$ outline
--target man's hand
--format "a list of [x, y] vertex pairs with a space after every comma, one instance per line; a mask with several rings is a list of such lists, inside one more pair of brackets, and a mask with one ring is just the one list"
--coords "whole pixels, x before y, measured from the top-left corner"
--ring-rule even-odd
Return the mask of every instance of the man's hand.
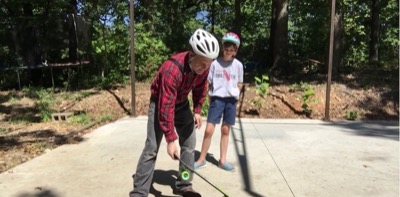
[[179, 152], [176, 146], [175, 141], [171, 142], [170, 141], [167, 145], [167, 152], [170, 157], [175, 160], [178, 160], [179, 158]]
[[200, 114], [199, 113], [195, 113], [194, 116], [195, 129], [196, 127], [197, 129], [201, 128], [202, 124], [202, 119]]

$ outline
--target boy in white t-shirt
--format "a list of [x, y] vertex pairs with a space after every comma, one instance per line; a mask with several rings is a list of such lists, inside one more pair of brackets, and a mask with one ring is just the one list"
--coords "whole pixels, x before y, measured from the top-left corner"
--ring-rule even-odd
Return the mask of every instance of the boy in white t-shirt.
[[227, 150], [228, 146], [230, 127], [235, 124], [236, 112], [236, 107], [240, 92], [238, 85], [239, 83], [243, 83], [243, 64], [235, 58], [240, 44], [240, 39], [235, 33], [229, 32], [222, 39], [223, 50], [222, 55], [211, 63], [210, 71], [208, 76], [209, 88], [210, 104], [208, 112], [207, 123], [202, 145], [200, 157], [194, 164], [194, 169], [205, 167], [206, 165], [206, 156], [210, 146], [212, 136], [215, 129], [215, 125], [220, 123], [222, 115], [223, 116], [223, 120], [221, 128], [220, 153], [219, 167], [228, 171], [234, 171], [235, 167], [226, 161]]

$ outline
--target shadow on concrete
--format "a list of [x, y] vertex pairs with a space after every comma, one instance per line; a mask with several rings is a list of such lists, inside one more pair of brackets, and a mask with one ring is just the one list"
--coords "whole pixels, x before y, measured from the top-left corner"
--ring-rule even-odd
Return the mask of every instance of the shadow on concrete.
[[242, 176], [245, 186], [244, 190], [251, 196], [254, 197], [263, 197], [263, 195], [261, 195], [253, 191], [250, 177], [249, 172], [249, 167], [247, 159], [247, 152], [244, 134], [243, 131], [243, 125], [240, 116], [243, 100], [245, 91], [245, 86], [243, 85], [241, 90], [241, 94], [242, 98], [240, 102], [239, 109], [239, 115], [238, 113], [239, 121], [239, 128], [238, 133], [240, 134], [236, 134], [236, 132], [232, 126], [231, 128], [231, 132], [233, 139], [234, 144], [240, 166]]
[[153, 182], [152, 186], [151, 184], [150, 193], [152, 194], [156, 197], [175, 197], [177, 196], [163, 195], [161, 191], [156, 190], [154, 187], [154, 183], [156, 183], [160, 185], [166, 185], [171, 187], [171, 191], [173, 191], [173, 193], [176, 193], [175, 188], [175, 184], [176, 178], [178, 174], [178, 171], [174, 170], [170, 170], [166, 171], [157, 169], [154, 172], [153, 178]]
[[[212, 164], [218, 166], [218, 161], [214, 156], [213, 154], [207, 153], [206, 158], [206, 160], [207, 162]], [[197, 161], [200, 156], [200, 152], [196, 150], [195, 149], [195, 154], [194, 152], [195, 157], [195, 161]]]
[[354, 135], [357, 135], [369, 137], [376, 137], [394, 140], [399, 141], [399, 122], [395, 121], [384, 121], [362, 122], [358, 122], [342, 121], [338, 121], [336, 122], [332, 122], [329, 124], [333, 126], [345, 128], [344, 132], [346, 132], [350, 133]]
[[36, 188], [34, 189], [39, 190], [41, 191], [36, 191], [31, 194], [27, 193], [24, 193], [17, 196], [19, 197], [57, 197], [61, 196], [52, 191], [47, 189], [43, 190], [41, 190]]
[[236, 134], [236, 132], [233, 127], [231, 127], [232, 131], [231, 131], [233, 138], [234, 143], [236, 152], [237, 154], [240, 167], [242, 176], [245, 186], [244, 190], [251, 196], [254, 197], [263, 197], [263, 195], [259, 194], [254, 191], [253, 190], [249, 173], [249, 167], [247, 159], [247, 152], [245, 140], [243, 131], [243, 127], [240, 117], [239, 119], [239, 127], [240, 127], [239, 131], [239, 135]]

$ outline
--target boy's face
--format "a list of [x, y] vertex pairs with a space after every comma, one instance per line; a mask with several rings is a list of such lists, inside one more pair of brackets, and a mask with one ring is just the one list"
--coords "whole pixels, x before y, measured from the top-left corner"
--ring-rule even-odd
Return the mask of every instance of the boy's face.
[[199, 75], [203, 74], [210, 66], [213, 60], [199, 55], [195, 55], [190, 59], [190, 63], [194, 72]]
[[234, 45], [230, 45], [224, 44], [223, 47], [223, 58], [225, 61], [229, 61], [234, 60], [232, 59], [236, 56], [237, 52], [237, 47]]

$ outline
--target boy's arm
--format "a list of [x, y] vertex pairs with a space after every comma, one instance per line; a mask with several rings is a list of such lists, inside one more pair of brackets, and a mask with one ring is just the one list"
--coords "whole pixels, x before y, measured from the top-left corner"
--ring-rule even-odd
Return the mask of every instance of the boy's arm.
[[243, 65], [240, 61], [240, 64], [238, 72], [238, 85], [237, 83], [239, 90], [242, 90], [242, 88], [245, 88], [244, 79], [243, 80], [244, 76], [244, 72]]

